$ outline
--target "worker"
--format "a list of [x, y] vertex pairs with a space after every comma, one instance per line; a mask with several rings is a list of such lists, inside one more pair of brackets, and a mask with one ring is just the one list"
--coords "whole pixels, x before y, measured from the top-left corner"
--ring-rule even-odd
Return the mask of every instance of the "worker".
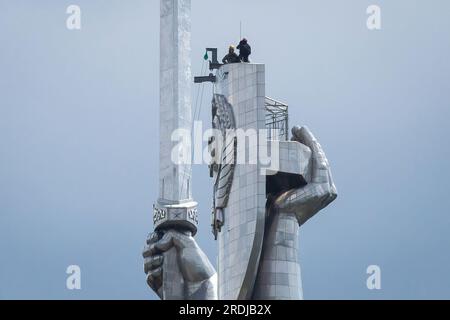
[[241, 61], [239, 57], [235, 52], [235, 48], [234, 46], [230, 46], [229, 49], [229, 53], [223, 58], [222, 62], [225, 64], [236, 63], [240, 63]]
[[247, 39], [243, 38], [245, 39], [242, 39], [237, 47], [240, 51], [239, 57], [242, 62], [248, 63], [250, 62], [249, 57], [251, 54], [251, 47], [248, 43]]

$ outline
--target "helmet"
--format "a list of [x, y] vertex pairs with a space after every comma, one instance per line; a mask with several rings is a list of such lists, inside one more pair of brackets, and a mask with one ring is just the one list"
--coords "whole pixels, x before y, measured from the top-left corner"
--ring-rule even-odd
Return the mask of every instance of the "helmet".
[[235, 46], [234, 45], [230, 45], [229, 50], [231, 51], [235, 51]]

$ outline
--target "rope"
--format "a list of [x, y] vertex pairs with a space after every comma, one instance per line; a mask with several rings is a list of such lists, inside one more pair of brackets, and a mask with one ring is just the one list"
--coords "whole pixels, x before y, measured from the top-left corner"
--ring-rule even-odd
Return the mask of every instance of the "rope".
[[[191, 128], [191, 141], [193, 141], [194, 127], [194, 123], [200, 119], [201, 114], [203, 106], [203, 102], [204, 94], [205, 83], [202, 83], [202, 85], [201, 89], [197, 87], [197, 92], [194, 107], [193, 120]], [[201, 72], [200, 74], [203, 75], [206, 71], [205, 67], [207, 64], [203, 60]], [[194, 159], [194, 155], [192, 151], [191, 153], [191, 164], [192, 164]], [[184, 191], [184, 183], [181, 191], [181, 195], [183, 195]], [[213, 95], [215, 89], [213, 85]], [[192, 172], [192, 166], [191, 167], [191, 174]], [[200, 104], [199, 101], [199, 97], [200, 99]], [[193, 147], [192, 145], [191, 148]]]
[[[196, 98], [194, 111], [193, 118], [194, 122], [196, 120], [198, 109], [198, 102], [200, 93], [200, 89], [201, 88], [197, 87], [197, 93]], [[199, 74], [203, 76], [203, 75], [205, 71], [205, 61], [203, 61], [202, 66], [201, 73]], [[192, 128], [193, 130], [193, 127]]]
[[198, 121], [200, 118], [201, 113], [203, 105], [204, 89], [205, 85], [206, 84], [202, 83], [201, 96], [201, 98], [199, 106], [199, 112], [198, 112], [196, 120]]

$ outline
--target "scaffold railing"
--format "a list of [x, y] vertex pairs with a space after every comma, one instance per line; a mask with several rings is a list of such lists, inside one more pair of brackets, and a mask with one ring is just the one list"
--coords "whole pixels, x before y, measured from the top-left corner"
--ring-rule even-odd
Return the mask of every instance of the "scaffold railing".
[[289, 124], [288, 109], [288, 105], [276, 100], [269, 97], [265, 97], [266, 119], [266, 128], [268, 131], [268, 140], [283, 140], [287, 141], [289, 138]]

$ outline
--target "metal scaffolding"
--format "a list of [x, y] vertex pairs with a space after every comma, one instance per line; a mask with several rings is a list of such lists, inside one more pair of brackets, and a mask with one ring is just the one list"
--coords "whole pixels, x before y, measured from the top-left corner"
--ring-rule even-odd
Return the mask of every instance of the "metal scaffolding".
[[289, 138], [289, 130], [288, 109], [288, 105], [281, 102], [268, 97], [265, 98], [266, 118], [266, 127], [268, 131], [268, 140], [283, 140], [287, 141]]

